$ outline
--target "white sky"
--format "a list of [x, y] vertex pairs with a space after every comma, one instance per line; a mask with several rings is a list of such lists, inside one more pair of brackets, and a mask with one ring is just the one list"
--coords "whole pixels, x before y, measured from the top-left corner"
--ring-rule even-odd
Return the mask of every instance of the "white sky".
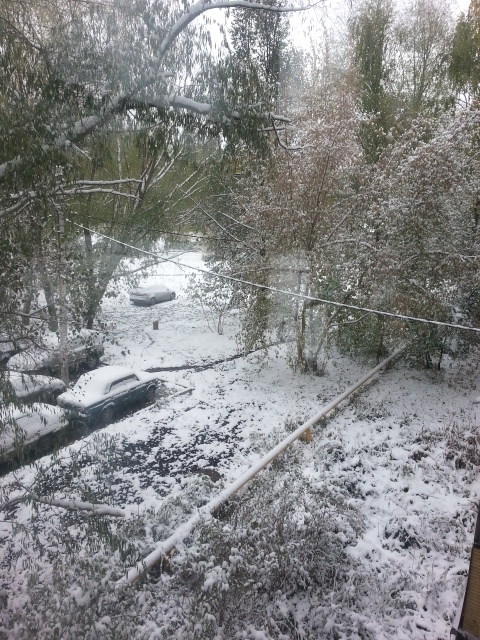
[[[350, 8], [359, 4], [359, 0], [324, 0], [324, 2], [304, 12], [290, 13], [290, 21], [292, 37], [297, 47], [309, 50], [312, 41], [321, 42], [326, 31], [336, 38], [342, 39], [346, 32], [346, 25]], [[208, 21], [213, 45], [216, 49], [222, 41], [221, 29], [220, 25], [228, 23], [227, 12], [219, 9], [207, 12], [203, 19]], [[449, 3], [452, 15], [455, 19], [462, 12], [466, 13], [471, 0], [451, 0]], [[396, 5], [406, 4], [409, 0], [393, 0]], [[298, 0], [289, 0], [292, 5], [299, 4]]]
[[[346, 23], [350, 7], [359, 4], [358, 0], [352, 2], [348, 0], [325, 0], [322, 4], [307, 11], [300, 13], [291, 14], [290, 21], [293, 39], [297, 45], [303, 48], [307, 47], [311, 37], [315, 38], [316, 33], [320, 36], [325, 30], [329, 31], [333, 30], [340, 38], [345, 32]], [[455, 19], [462, 12], [466, 13], [470, 4], [470, 0], [454, 0], [449, 3], [452, 15]], [[405, 3], [404, 0], [395, 0], [394, 4], [401, 5]], [[291, 4], [296, 4], [295, 0]]]

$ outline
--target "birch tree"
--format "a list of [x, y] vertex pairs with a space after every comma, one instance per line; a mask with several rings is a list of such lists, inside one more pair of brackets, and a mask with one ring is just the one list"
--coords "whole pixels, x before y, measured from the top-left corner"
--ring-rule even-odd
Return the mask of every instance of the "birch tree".
[[[2, 297], [11, 300], [10, 314], [19, 313], [17, 296], [12, 287], [27, 288], [19, 261], [28, 266], [33, 251], [53, 266], [46, 268], [43, 287], [48, 295], [49, 275], [60, 268], [51, 240], [55, 235], [55, 215], [60, 206], [73, 222], [85, 220], [75, 215], [81, 201], [95, 203], [102, 196], [113, 211], [121, 206], [135, 217], [148, 189], [158, 181], [176, 153], [171, 146], [172, 131], [198, 133], [204, 138], [241, 139], [254, 146], [262, 144], [266, 135], [259, 123], [272, 123], [278, 116], [269, 109], [253, 105], [237, 91], [233, 91], [228, 74], [219, 74], [209, 24], [201, 17], [213, 10], [235, 8], [251, 11], [282, 13], [300, 9], [238, 0], [219, 1], [201, 0], [188, 6], [179, 1], [149, 3], [116, 1], [107, 5], [99, 3], [23, 2], [19, 0], [0, 4], [0, 25], [2, 40], [0, 52], [2, 157], [0, 161], [0, 221], [4, 246], [2, 267], [7, 276]], [[137, 176], [125, 167], [109, 175], [99, 167], [118, 133], [136, 131], [146, 143], [148, 153]], [[112, 271], [112, 263], [101, 276], [101, 292]], [[87, 231], [85, 249], [88, 264], [91, 244]], [[41, 242], [34, 250], [30, 245], [40, 232]], [[30, 239], [24, 252], [19, 234]], [[91, 324], [93, 308], [86, 311], [86, 323]], [[65, 278], [70, 271], [64, 262]]]

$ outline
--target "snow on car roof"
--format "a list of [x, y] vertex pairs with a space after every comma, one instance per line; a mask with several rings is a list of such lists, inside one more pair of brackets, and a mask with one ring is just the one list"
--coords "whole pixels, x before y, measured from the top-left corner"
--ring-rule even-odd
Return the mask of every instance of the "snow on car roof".
[[64, 386], [60, 380], [49, 376], [39, 375], [31, 375], [14, 371], [5, 371], [4, 373], [5, 379], [9, 381], [17, 395], [36, 391], [53, 385], [59, 387]]
[[119, 378], [137, 373], [126, 367], [118, 365], [112, 365], [110, 366], [106, 366], [87, 373], [79, 377], [75, 385], [74, 389], [80, 388], [84, 391], [94, 391], [97, 393], [100, 391], [105, 392], [111, 383]]
[[19, 368], [17, 369], [27, 368], [25, 369], [34, 368], [41, 365], [48, 351], [46, 348], [42, 348], [35, 346], [30, 349], [14, 355], [8, 360], [7, 366], [12, 369]]
[[138, 287], [131, 293], [144, 291], [147, 292], [162, 291], [167, 291], [168, 289], [165, 285], [159, 284], [157, 285], [150, 285], [139, 287]]
[[138, 370], [133, 370], [123, 366], [112, 366], [103, 367], [80, 376], [75, 385], [65, 393], [59, 396], [58, 402], [62, 406], [62, 402], [67, 402], [79, 406], [87, 406], [98, 401], [102, 401], [109, 392], [111, 383], [117, 380], [134, 375], [142, 382], [157, 381], [157, 375]]
[[[6, 430], [0, 435], [0, 454], [3, 455], [14, 449], [16, 443], [30, 444], [44, 435], [57, 431], [66, 425], [66, 413], [59, 407], [49, 405], [42, 403], [35, 403], [27, 409], [15, 409], [12, 411], [6, 410], [0, 411], [0, 416], [6, 425], [8, 425]], [[13, 425], [9, 424], [9, 418], [17, 423], [17, 428]]]

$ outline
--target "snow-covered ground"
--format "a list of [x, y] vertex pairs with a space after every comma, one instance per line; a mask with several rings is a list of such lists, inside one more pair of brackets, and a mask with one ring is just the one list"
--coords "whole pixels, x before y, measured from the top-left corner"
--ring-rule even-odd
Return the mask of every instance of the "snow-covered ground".
[[[442, 372], [416, 371], [399, 361], [312, 431], [312, 443], [296, 442], [296, 459], [304, 479], [337, 487], [364, 519], [364, 531], [356, 541], [345, 548], [349, 554], [377, 588], [361, 598], [365, 610], [349, 613], [354, 626], [347, 632], [318, 637], [424, 638], [446, 638], [465, 583], [475, 517], [475, 504], [480, 497], [479, 440], [472, 402], [478, 394], [478, 364], [475, 359], [467, 363], [446, 363]], [[77, 475], [46, 474], [48, 489], [59, 498], [71, 498], [82, 478], [94, 491], [107, 481], [111, 504], [124, 510], [129, 518], [161, 510], [168, 503], [195, 495], [190, 511], [233, 481], [288, 432], [313, 415], [375, 365], [338, 356], [330, 358], [324, 377], [294, 374], [285, 360], [285, 345], [271, 347], [268, 361], [258, 353], [240, 357], [234, 338], [239, 323], [235, 315], [228, 317], [222, 337], [209, 329], [203, 310], [186, 295], [186, 271], [165, 262], [144, 283], [162, 283], [178, 292], [174, 301], [147, 308], [131, 306], [127, 292], [104, 301], [103, 316], [112, 336], [102, 361], [140, 369], [161, 368], [166, 390], [154, 405], [147, 406], [103, 429], [102, 433], [117, 439], [116, 464], [101, 478], [92, 456], [81, 457], [99, 433], [90, 435], [61, 452], [61, 460], [77, 459]], [[28, 525], [32, 505], [22, 504], [1, 513], [0, 594], [11, 609], [22, 606], [28, 589], [22, 562], [30, 551], [13, 542], [12, 525]], [[18, 485], [27, 486], [39, 476], [38, 466], [24, 468], [0, 480], [5, 500]], [[170, 533], [189, 513], [186, 504], [159, 532], [147, 531], [148, 545]], [[185, 263], [201, 266], [201, 254], [187, 253], [178, 258]], [[330, 631], [345, 612], [331, 610]], [[205, 473], [218, 480], [212, 469], [221, 474], [218, 482], [205, 482]], [[43, 579], [47, 576], [48, 552], [42, 561]], [[54, 507], [50, 507], [44, 522], [52, 522]], [[226, 361], [204, 369], [194, 368], [221, 360]], [[46, 469], [51, 463], [50, 456], [39, 461]], [[8, 562], [16, 552], [19, 558], [12, 566]], [[159, 320], [159, 331], [153, 330], [153, 321]]]

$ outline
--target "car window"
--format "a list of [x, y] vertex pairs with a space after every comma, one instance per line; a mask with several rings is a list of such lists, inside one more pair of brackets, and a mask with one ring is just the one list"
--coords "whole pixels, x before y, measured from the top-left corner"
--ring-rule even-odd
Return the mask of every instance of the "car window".
[[68, 340], [67, 344], [70, 349], [82, 347], [83, 345], [83, 341], [79, 338], [73, 338], [69, 340]]
[[134, 382], [138, 381], [138, 377], [135, 375], [131, 375], [116, 381], [112, 382], [110, 386], [110, 391], [116, 390], [124, 386], [126, 386]]

